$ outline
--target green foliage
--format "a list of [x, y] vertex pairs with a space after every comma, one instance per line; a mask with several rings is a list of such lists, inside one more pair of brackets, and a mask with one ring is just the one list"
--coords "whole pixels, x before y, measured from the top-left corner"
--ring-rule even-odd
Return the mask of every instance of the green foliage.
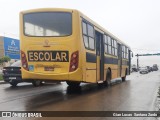
[[4, 62], [2, 61], [4, 60], [0, 59], [0, 64]]
[[3, 78], [1, 74], [0, 75], [0, 80], [3, 80]]
[[0, 59], [0, 63], [8, 62], [12, 59], [9, 58], [11, 57], [5, 56], [1, 58]]

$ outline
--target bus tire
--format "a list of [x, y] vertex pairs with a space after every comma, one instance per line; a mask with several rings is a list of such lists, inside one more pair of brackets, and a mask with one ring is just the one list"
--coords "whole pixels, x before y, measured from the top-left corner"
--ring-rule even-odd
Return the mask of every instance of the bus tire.
[[122, 77], [122, 82], [125, 82], [126, 80], [126, 76]]
[[127, 70], [126, 68], [125, 75], [124, 77], [120, 77], [122, 78], [122, 82], [125, 82], [126, 80]]
[[67, 81], [65, 82], [69, 85], [67, 86], [74, 87], [78, 87], [80, 84], [80, 82], [72, 81]]
[[107, 87], [111, 86], [111, 71], [108, 69], [107, 71], [105, 85], [106, 83]]
[[32, 82], [33, 86], [37, 87], [41, 85], [42, 85], [42, 81], [38, 80], [33, 80]]
[[10, 85], [14, 87], [16, 87], [18, 83], [16, 82], [10, 82]]

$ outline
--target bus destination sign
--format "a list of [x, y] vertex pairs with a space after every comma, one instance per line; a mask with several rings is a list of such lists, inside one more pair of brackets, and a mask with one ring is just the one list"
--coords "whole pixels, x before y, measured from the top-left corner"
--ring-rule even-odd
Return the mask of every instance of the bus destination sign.
[[67, 51], [28, 51], [28, 61], [33, 62], [69, 62], [69, 52]]

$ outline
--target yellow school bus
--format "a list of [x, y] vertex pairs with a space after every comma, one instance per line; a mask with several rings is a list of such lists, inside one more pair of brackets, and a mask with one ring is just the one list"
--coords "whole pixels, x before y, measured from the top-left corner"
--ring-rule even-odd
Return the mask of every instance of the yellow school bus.
[[31, 80], [54, 81], [66, 81], [69, 86], [78, 86], [81, 82], [94, 83], [103, 83], [107, 85], [110, 85], [111, 80], [115, 78], [121, 77], [123, 82], [125, 81], [126, 75], [130, 74], [131, 54], [131, 48], [115, 36], [93, 21], [83, 14], [77, 10], [72, 9], [44, 8], [42, 9], [38, 9], [23, 11], [20, 14], [20, 39], [21, 41], [20, 46], [21, 50], [22, 72], [22, 78], [26, 80]]

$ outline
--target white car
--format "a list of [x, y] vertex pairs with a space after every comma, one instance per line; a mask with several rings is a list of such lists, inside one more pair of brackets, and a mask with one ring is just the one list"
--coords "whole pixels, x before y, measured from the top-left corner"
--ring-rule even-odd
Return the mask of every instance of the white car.
[[147, 74], [149, 72], [147, 68], [148, 67], [141, 67], [139, 72], [141, 73], [139, 74]]

